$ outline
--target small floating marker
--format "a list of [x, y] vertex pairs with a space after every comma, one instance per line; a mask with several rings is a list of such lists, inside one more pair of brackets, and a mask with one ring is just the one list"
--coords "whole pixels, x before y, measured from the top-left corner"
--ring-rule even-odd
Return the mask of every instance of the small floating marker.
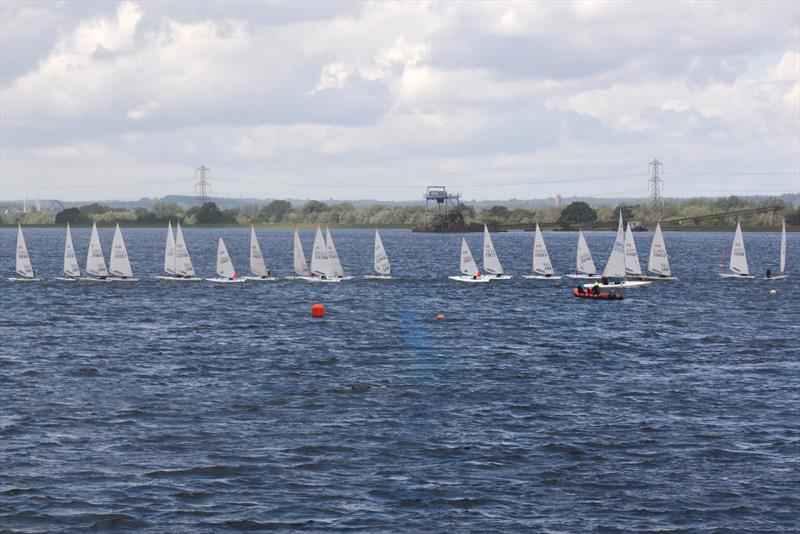
[[437, 320], [443, 320], [445, 319], [445, 315], [443, 314], [439, 314], [434, 318]]
[[319, 303], [314, 303], [316, 304], [312, 304], [311, 313], [312, 317], [317, 318], [323, 318], [325, 315], [325, 308], [323, 304]]
[[777, 295], [778, 293], [779, 292], [775, 289], [770, 289], [769, 293], [771, 294], [769, 295]]

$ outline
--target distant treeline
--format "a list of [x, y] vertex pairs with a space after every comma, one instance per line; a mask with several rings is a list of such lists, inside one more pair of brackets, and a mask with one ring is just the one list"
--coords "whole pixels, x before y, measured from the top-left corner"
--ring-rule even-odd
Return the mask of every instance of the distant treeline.
[[[185, 210], [176, 203], [156, 202], [151, 209], [141, 208], [132, 209], [114, 208], [96, 203], [66, 209], [55, 214], [47, 212], [11, 212], [0, 215], [1, 223], [54, 224], [126, 223], [156, 225], [179, 221], [185, 224], [334, 224], [376, 226], [409, 226], [426, 223], [426, 209], [422, 206], [400, 206], [372, 205], [368, 207], [355, 207], [348, 202], [326, 203], [314, 200], [305, 202], [301, 207], [284, 200], [274, 200], [265, 205], [248, 205], [235, 209], [220, 209], [213, 201]], [[647, 207], [642, 204], [621, 204], [615, 207], [603, 206], [593, 207], [586, 203], [577, 201], [563, 207], [550, 207], [531, 209], [518, 208], [512, 209], [499, 205], [477, 211], [473, 206], [461, 204], [458, 208], [468, 221], [497, 223], [501, 225], [544, 223], [583, 224], [601, 221], [613, 221], [621, 210], [624, 220], [648, 221]], [[682, 218], [699, 218], [682, 223], [691, 226], [710, 226], [731, 223], [730, 216], [699, 220], [701, 216], [724, 212], [780, 205], [779, 217], [785, 217], [788, 225], [800, 225], [800, 207], [795, 208], [778, 198], [767, 198], [755, 201], [733, 196], [724, 198], [712, 199], [699, 198], [668, 202], [664, 205], [662, 220]], [[767, 226], [773, 222], [771, 213], [757, 213], [737, 217], [744, 225]]]

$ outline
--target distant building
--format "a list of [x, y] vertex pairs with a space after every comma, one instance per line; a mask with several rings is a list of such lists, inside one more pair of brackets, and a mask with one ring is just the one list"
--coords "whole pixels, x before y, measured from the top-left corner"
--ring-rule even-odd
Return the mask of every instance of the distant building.
[[555, 207], [559, 208], [561, 205], [562, 198], [560, 194], [557, 194], [555, 198]]

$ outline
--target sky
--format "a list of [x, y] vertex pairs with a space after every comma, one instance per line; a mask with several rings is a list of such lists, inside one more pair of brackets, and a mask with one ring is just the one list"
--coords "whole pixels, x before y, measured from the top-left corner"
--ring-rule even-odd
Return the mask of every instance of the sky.
[[800, 192], [800, 2], [364, 2], [114, 2], [0, 1], [0, 200], [31, 198], [73, 200], [132, 199], [194, 192], [195, 169], [203, 165], [211, 169], [211, 195], [230, 197], [405, 200], [421, 198], [426, 185], [444, 185], [468, 199], [544, 198], [556, 195], [647, 196], [650, 160], [662, 161], [665, 196]]

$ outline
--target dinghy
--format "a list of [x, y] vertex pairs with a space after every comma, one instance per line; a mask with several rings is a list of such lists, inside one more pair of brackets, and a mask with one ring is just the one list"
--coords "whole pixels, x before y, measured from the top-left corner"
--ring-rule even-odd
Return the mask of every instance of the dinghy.
[[642, 270], [630, 223], [629, 221], [626, 229], [625, 238], [625, 268], [626, 276], [641, 277], [642, 275]]
[[452, 280], [469, 283], [482, 283], [489, 282], [492, 278], [480, 274], [474, 259], [465, 238], [462, 235], [461, 243], [460, 266], [461, 275], [448, 277]]
[[607, 300], [623, 300], [623, 295], [619, 292], [614, 291], [607, 293], [592, 293], [590, 289], [587, 288], [587, 290], [582, 292], [577, 288], [573, 288], [573, 294], [575, 297], [592, 299]]
[[783, 222], [781, 235], [780, 248], [779, 264], [780, 270], [780, 274], [776, 276], [765, 276], [762, 280], [779, 280], [787, 278], [788, 276], [785, 272], [786, 248], [787, 241], [785, 219]]
[[374, 251], [374, 270], [375, 274], [371, 275], [366, 275], [365, 278], [372, 279], [379, 279], [386, 280], [391, 279], [391, 269], [389, 261], [377, 228], [375, 232]]
[[674, 281], [678, 278], [672, 275], [665, 244], [659, 222], [656, 227], [650, 250], [648, 261], [647, 270], [648, 274], [639, 276], [639, 280], [662, 281]]
[[99, 235], [95, 223], [93, 223], [85, 271], [88, 276], [84, 279], [88, 281], [99, 282], [109, 282], [108, 273], [99, 238]]
[[295, 276], [288, 278], [293, 279], [310, 280], [312, 277], [304, 253], [297, 229], [295, 228], [293, 236], [293, 264]]
[[173, 236], [171, 222], [168, 222], [168, 232], [165, 250], [164, 269], [166, 276], [155, 276], [156, 279], [164, 281], [202, 281], [202, 278], [197, 277], [190, 259], [179, 221], [177, 224], [177, 237]]
[[255, 281], [274, 281], [278, 279], [271, 276], [270, 270], [267, 267], [253, 226], [251, 224], [250, 255], [250, 271], [252, 275], [245, 277], [246, 280]]
[[483, 262], [483, 264], [485, 275], [493, 280], [508, 280], [512, 278], [512, 276], [504, 274], [503, 268], [496, 253], [487, 225], [485, 223], [484, 228]]
[[314, 282], [340, 282], [341, 278], [337, 277], [334, 270], [334, 266], [329, 255], [330, 248], [322, 234], [320, 227], [318, 226], [313, 247], [311, 266], [311, 276], [306, 280]]
[[738, 221], [730, 254], [729, 269], [730, 272], [724, 273], [719, 273], [720, 277], [727, 279], [753, 279], [754, 277], [749, 271], [741, 228]]
[[340, 280], [349, 280], [353, 278], [345, 275], [334, 244], [330, 230], [326, 226], [326, 241], [325, 239], [329, 259], [334, 277]]
[[67, 223], [65, 245], [63, 271], [66, 276], [54, 278], [58, 281], [75, 282], [81, 280], [81, 274], [74, 249], [69, 223]]
[[597, 272], [592, 256], [581, 229], [579, 231], [576, 262], [576, 270], [575, 274], [567, 274], [566, 277], [574, 279], [600, 279], [601, 277]]
[[[640, 280], [634, 281], [626, 280], [626, 265], [630, 265], [631, 270], [636, 268], [630, 264], [631, 260], [626, 260], [627, 255], [626, 250], [626, 235], [623, 229], [622, 215], [620, 211], [618, 229], [612, 251], [606, 266], [603, 272], [603, 279], [621, 279], [620, 283], [606, 283], [598, 284], [601, 289], [618, 289], [642, 287], [651, 285], [653, 282]], [[638, 255], [635, 262], [638, 264]], [[635, 252], [635, 244], [632, 252]]]
[[124, 241], [119, 225], [117, 223], [112, 242], [112, 249], [108, 269], [110, 274], [115, 275], [108, 280], [118, 282], [134, 282], [139, 280], [134, 277]]
[[533, 248], [533, 263], [532, 265], [533, 275], [526, 275], [523, 277], [527, 279], [546, 280], [558, 280], [562, 277], [556, 275], [551, 263], [547, 249], [540, 229], [538, 223], [536, 223]]
[[242, 283], [246, 281], [244, 278], [239, 278], [235, 271], [230, 257], [222, 237], [218, 237], [218, 246], [216, 266], [216, 271], [217, 277], [204, 279], [207, 281], [215, 283]]
[[18, 230], [16, 252], [16, 263], [15, 267], [17, 276], [8, 278], [9, 281], [14, 282], [22, 282], [41, 281], [41, 279], [36, 278], [29, 256], [25, 240], [21, 229], [21, 225], [18, 225]]

